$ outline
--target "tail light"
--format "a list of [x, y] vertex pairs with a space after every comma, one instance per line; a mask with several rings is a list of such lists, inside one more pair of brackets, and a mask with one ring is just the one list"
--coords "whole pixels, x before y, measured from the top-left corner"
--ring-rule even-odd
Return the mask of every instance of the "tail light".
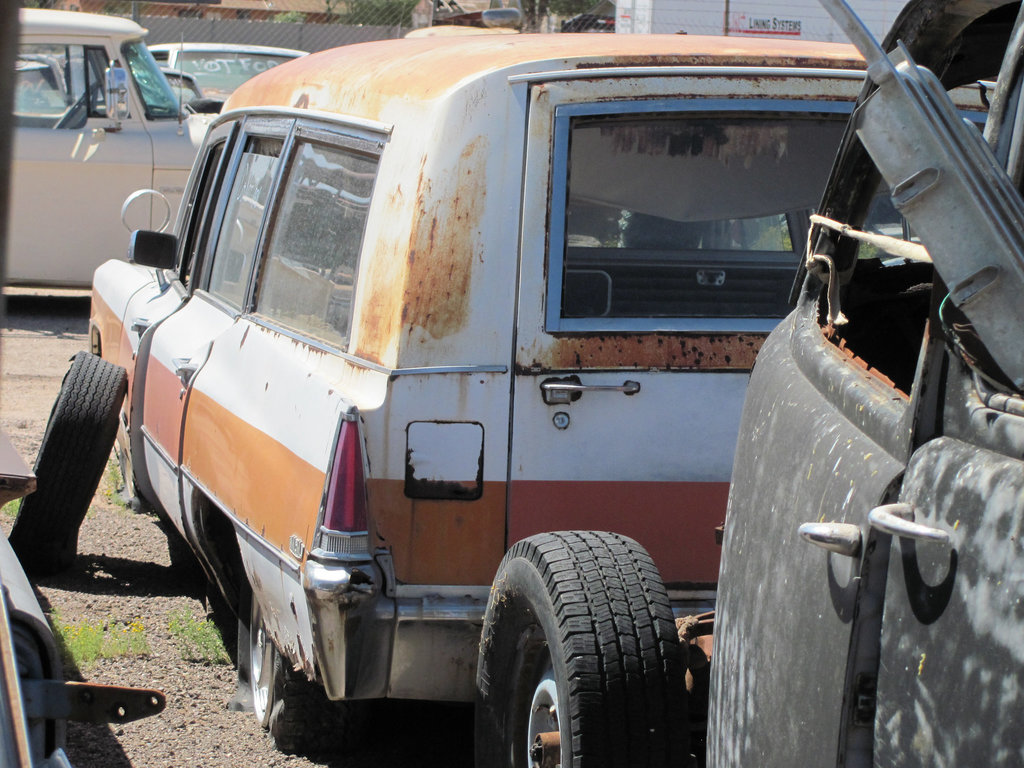
[[358, 418], [348, 414], [341, 425], [327, 482], [322, 520], [317, 536], [315, 554], [339, 557], [355, 555], [364, 556], [368, 553], [367, 518], [367, 507], [362, 447], [359, 433]]

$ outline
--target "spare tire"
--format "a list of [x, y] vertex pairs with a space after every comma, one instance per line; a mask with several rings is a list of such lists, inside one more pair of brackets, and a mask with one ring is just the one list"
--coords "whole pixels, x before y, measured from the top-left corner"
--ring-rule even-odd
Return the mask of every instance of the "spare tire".
[[51, 575], [69, 567], [76, 556], [79, 530], [103, 473], [115, 439], [120, 411], [127, 389], [126, 370], [85, 351], [75, 354], [50, 415], [34, 467], [38, 489], [24, 499], [9, 539], [25, 570], [35, 576]]

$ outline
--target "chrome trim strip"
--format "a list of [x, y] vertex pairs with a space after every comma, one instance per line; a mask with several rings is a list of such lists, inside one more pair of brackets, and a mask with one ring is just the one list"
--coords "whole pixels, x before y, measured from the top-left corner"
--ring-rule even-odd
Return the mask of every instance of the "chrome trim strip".
[[734, 77], [759, 77], [864, 79], [866, 75], [865, 70], [851, 70], [820, 68], [802, 68], [739, 66], [682, 66], [659, 67], [597, 67], [582, 69], [560, 70], [512, 75], [507, 79], [510, 84], [582, 79], [641, 77], [677, 77], [681, 76], [702, 77], [711, 76]]
[[155, 439], [145, 425], [141, 425], [141, 432], [148, 445], [157, 453], [162, 460], [171, 467], [172, 472], [175, 476], [179, 476], [179, 468], [177, 463]]
[[210, 126], [210, 130], [223, 123], [232, 120], [250, 116], [263, 116], [312, 120], [322, 120], [333, 124], [364, 130], [387, 137], [392, 133], [393, 125], [377, 121], [351, 116], [341, 113], [290, 107], [277, 107], [263, 106], [252, 108], [237, 108], [221, 114]]
[[416, 367], [393, 369], [337, 349], [317, 340], [301, 334], [291, 329], [278, 325], [261, 315], [246, 312], [242, 318], [255, 325], [274, 332], [319, 351], [339, 357], [352, 364], [391, 377], [409, 375], [468, 373], [508, 373], [508, 365], [486, 364], [478, 364]]
[[206, 496], [232, 523], [236, 530], [236, 533], [243, 536], [266, 554], [280, 561], [293, 574], [297, 581], [300, 581], [301, 566], [264, 539], [246, 524], [220, 501], [214, 493], [185, 468], [181, 468], [181, 475]]
[[399, 599], [420, 599], [429, 598], [451, 600], [466, 598], [473, 601], [480, 600], [486, 601], [490, 593], [490, 586], [472, 585], [419, 585], [397, 584], [394, 590], [394, 598]]
[[389, 375], [393, 376], [439, 374], [460, 373], [508, 373], [508, 366], [504, 365], [493, 365], [481, 364], [479, 365], [468, 365], [436, 366], [412, 368], [393, 369]]

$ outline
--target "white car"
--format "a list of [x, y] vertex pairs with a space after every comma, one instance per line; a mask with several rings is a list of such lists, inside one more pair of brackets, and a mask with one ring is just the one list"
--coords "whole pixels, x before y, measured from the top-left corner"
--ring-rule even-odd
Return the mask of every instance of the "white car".
[[109, 257], [127, 235], [121, 221], [122, 202], [137, 189], [153, 189], [167, 201], [144, 198], [131, 211], [130, 225], [160, 227], [163, 220], [174, 217], [197, 149], [206, 132], [206, 117], [182, 114], [177, 99], [143, 41], [146, 31], [130, 20], [84, 13], [26, 9], [20, 11], [20, 42], [15, 66], [14, 151], [12, 167], [10, 223], [7, 245], [7, 280], [9, 284], [73, 287], [89, 286], [95, 268]]
[[289, 60], [307, 55], [307, 51], [266, 46], [218, 43], [175, 43], [154, 45], [149, 48], [154, 57], [161, 65], [192, 74], [207, 98], [225, 99], [241, 84], [252, 77]]

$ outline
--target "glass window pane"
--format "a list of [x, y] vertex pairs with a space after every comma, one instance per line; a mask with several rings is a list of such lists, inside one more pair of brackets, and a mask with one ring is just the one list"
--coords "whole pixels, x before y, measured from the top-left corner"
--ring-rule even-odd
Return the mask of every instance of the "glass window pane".
[[376, 167], [376, 160], [333, 147], [309, 143], [300, 143], [286, 183], [279, 219], [275, 226], [260, 280], [256, 309], [274, 321], [342, 348], [347, 346], [355, 275]]
[[281, 140], [249, 137], [232, 185], [214, 256], [208, 290], [237, 308], [242, 308], [255, 254], [264, 213], [278, 163], [282, 144]]
[[736, 317], [741, 318], [783, 317], [788, 310], [787, 300], [802, 243], [793, 240], [809, 213], [818, 203], [844, 126], [843, 119], [785, 115], [767, 118], [741, 115], [704, 116], [652, 115], [575, 117], [570, 130], [562, 284], [562, 318]]
[[227, 141], [221, 141], [209, 148], [203, 161], [201, 181], [192, 199], [187, 203], [186, 224], [182, 253], [184, 254], [181, 266], [180, 279], [186, 286], [190, 285], [193, 274], [201, 274], [201, 261], [209, 236], [212, 223], [212, 217], [209, 212], [215, 189], [220, 181], [220, 175], [217, 173]]
[[105, 49], [90, 46], [86, 51], [87, 64], [86, 71], [89, 95], [89, 116], [102, 117], [107, 116], [106, 103], [106, 71], [109, 64]]
[[198, 84], [206, 96], [214, 98], [226, 98], [243, 83], [254, 76], [287, 61], [293, 57], [249, 52], [220, 52], [184, 51], [178, 59], [178, 68], [195, 75]]
[[147, 118], [152, 119], [172, 118], [177, 119], [179, 115], [179, 105], [169, 84], [146, 46], [140, 41], [124, 43], [122, 51], [143, 102]]
[[32, 127], [59, 128], [79, 128], [84, 125], [88, 114], [83, 47], [78, 45], [46, 44], [22, 44], [15, 63], [15, 115], [17, 124]]

